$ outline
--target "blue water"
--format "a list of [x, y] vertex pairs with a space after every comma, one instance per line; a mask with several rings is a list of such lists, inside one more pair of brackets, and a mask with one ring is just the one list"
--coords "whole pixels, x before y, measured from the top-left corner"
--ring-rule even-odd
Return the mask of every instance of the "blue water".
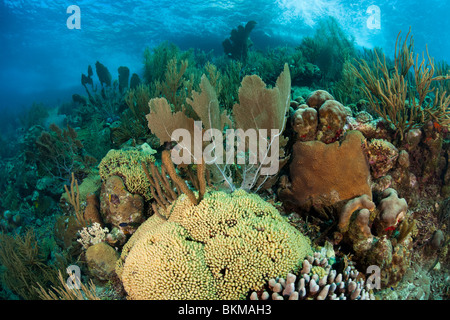
[[[255, 48], [262, 48], [284, 44], [296, 46], [304, 36], [312, 35], [318, 22], [326, 16], [335, 17], [345, 31], [356, 39], [358, 45], [370, 48], [377, 46], [383, 47], [386, 53], [392, 55], [396, 37], [400, 29], [405, 35], [411, 25], [415, 41], [416, 52], [422, 52], [428, 44], [430, 54], [438, 61], [443, 60], [450, 61], [450, 39], [447, 33], [450, 2], [439, 0], [420, 1], [412, 0], [345, 1], [303, 0], [201, 1], [186, 0], [130, 1], [92, 1], [88, 0], [76, 1], [49, 0], [45, 1], [14, 1], [0, 2], [0, 109], [4, 112], [28, 107], [34, 100], [52, 106], [70, 98], [73, 93], [84, 93], [80, 83], [80, 74], [86, 72], [87, 67], [99, 60], [113, 72], [113, 79], [118, 66], [127, 65], [131, 72], [140, 73], [142, 68], [142, 55], [145, 47], [153, 47], [165, 40], [173, 42], [182, 49], [199, 48], [206, 51], [213, 50], [218, 55], [223, 53], [222, 41], [229, 36], [231, 29], [250, 20], [254, 20], [258, 23], [250, 36]], [[66, 22], [70, 15], [66, 12], [68, 7], [75, 4], [80, 8], [80, 29], [68, 29]], [[380, 8], [380, 29], [369, 29], [366, 21], [371, 17], [366, 11], [371, 4]]]

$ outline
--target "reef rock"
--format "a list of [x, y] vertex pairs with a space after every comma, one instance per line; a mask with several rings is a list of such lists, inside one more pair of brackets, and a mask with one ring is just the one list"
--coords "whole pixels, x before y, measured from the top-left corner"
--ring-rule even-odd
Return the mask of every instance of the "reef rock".
[[104, 223], [109, 223], [123, 231], [126, 234], [130, 234], [134, 232], [141, 223], [145, 220], [144, 215], [144, 200], [142, 196], [128, 192], [122, 179], [118, 176], [111, 176], [103, 183], [101, 191], [100, 204], [100, 210]]
[[89, 247], [86, 251], [86, 259], [89, 271], [95, 278], [102, 281], [106, 281], [112, 278], [115, 274], [115, 268], [116, 262], [119, 257], [119, 253], [105, 242], [101, 242], [96, 244]]

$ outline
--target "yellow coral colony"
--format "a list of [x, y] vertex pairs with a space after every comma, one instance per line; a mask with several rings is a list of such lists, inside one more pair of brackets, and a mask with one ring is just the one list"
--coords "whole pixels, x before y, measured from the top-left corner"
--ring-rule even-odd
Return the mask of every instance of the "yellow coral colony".
[[141, 225], [125, 246], [116, 268], [117, 273], [122, 280], [129, 299], [244, 299], [250, 290], [259, 290], [271, 278], [279, 277], [298, 270], [305, 256], [311, 252], [310, 241], [287, 222], [274, 207], [263, 200], [259, 196], [238, 190], [230, 194], [219, 192], [208, 193], [198, 205], [194, 206], [184, 194], [165, 210], [161, 209], [160, 215], [154, 215]]
[[137, 150], [110, 150], [102, 160], [99, 165], [99, 173], [103, 181], [106, 181], [108, 177], [115, 175], [120, 176], [123, 180], [126, 187], [129, 192], [134, 194], [138, 194], [142, 196], [147, 200], [153, 199], [150, 190], [150, 184], [144, 172], [143, 172], [141, 163], [145, 163], [147, 165], [155, 160], [154, 156]]

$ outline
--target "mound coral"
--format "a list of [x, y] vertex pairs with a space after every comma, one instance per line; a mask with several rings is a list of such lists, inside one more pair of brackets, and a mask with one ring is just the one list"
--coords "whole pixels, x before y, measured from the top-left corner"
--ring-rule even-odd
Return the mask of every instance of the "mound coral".
[[284, 202], [295, 204], [306, 209], [313, 207], [318, 208], [332, 205], [342, 200], [348, 200], [364, 194], [371, 196], [371, 190], [368, 182], [370, 178], [369, 168], [362, 149], [364, 138], [359, 131], [348, 131], [343, 142], [335, 142], [331, 144], [326, 144], [320, 141], [296, 142], [293, 147], [292, 162], [290, 166], [290, 174], [291, 186], [287, 188], [281, 188], [279, 195]]
[[344, 127], [347, 121], [347, 112], [343, 105], [338, 101], [334, 100], [333, 96], [326, 91], [322, 90], [316, 90], [309, 95], [307, 99], [306, 105], [300, 105], [291, 118], [291, 123], [294, 131], [297, 132], [297, 139], [301, 141], [308, 141], [316, 139], [328, 144], [337, 141], [344, 132]]
[[318, 139], [326, 143], [331, 143], [335, 141], [340, 137], [343, 132], [346, 121], [347, 114], [345, 109], [343, 105], [339, 102], [334, 100], [326, 100], [321, 106], [318, 111], [319, 115], [319, 132], [321, 133]]
[[367, 153], [370, 166], [371, 166], [372, 176], [376, 179], [383, 176], [387, 174], [388, 171], [392, 169], [395, 164], [399, 154], [398, 149], [394, 145], [387, 141], [382, 139], [372, 139], [368, 145]]
[[150, 191], [150, 184], [142, 168], [142, 163], [146, 164], [147, 166], [155, 161], [154, 156], [149, 152], [140, 151], [132, 149], [128, 150], [113, 150], [115, 149], [109, 151], [99, 164], [99, 173], [104, 183], [110, 176], [118, 176], [122, 178], [127, 190], [131, 193], [140, 195], [146, 199], [144, 200], [149, 200], [153, 198]]
[[407, 212], [408, 206], [406, 200], [398, 197], [397, 191], [391, 188], [387, 188], [382, 194], [383, 199], [381, 200], [379, 205], [380, 215], [380, 224], [382, 229], [384, 230], [395, 227], [405, 218]]
[[302, 260], [311, 251], [309, 240], [282, 218], [276, 209], [258, 196], [239, 189], [231, 194], [220, 192], [207, 193], [204, 198], [197, 206], [193, 205], [185, 195], [180, 196], [174, 203], [165, 210], [161, 209], [144, 223], [130, 239], [124, 247], [116, 268], [116, 272], [122, 280], [129, 299], [243, 299], [250, 290], [260, 290], [269, 279], [298, 271]]
[[314, 140], [316, 135], [318, 123], [318, 115], [316, 109], [308, 107], [307, 105], [300, 105], [293, 115], [291, 122], [293, 130], [297, 133], [298, 140], [303, 141], [309, 141]]
[[330, 100], [334, 100], [334, 98], [331, 94], [324, 90], [317, 90], [313, 92], [308, 96], [306, 103], [309, 107], [319, 109], [325, 101]]
[[400, 281], [409, 266], [411, 257], [412, 239], [410, 233], [414, 227], [415, 223], [407, 218], [407, 212], [408, 206], [404, 198], [399, 199], [396, 190], [389, 188], [382, 193], [382, 198], [377, 207], [366, 195], [350, 200], [342, 209], [340, 216], [339, 229], [343, 234], [344, 241], [351, 244], [357, 259], [361, 266], [366, 267], [373, 265], [377, 265], [381, 270], [381, 286], [386, 287], [394, 285]]
[[101, 242], [96, 244], [89, 247], [86, 251], [86, 260], [90, 274], [101, 281], [105, 281], [112, 278], [115, 273], [115, 265], [119, 255], [116, 250], [104, 242]]

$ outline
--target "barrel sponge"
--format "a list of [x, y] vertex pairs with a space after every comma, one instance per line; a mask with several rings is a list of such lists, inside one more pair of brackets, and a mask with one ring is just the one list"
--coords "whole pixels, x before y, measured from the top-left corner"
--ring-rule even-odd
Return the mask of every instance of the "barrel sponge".
[[111, 149], [106, 155], [99, 164], [99, 173], [103, 181], [105, 181], [110, 177], [116, 175], [122, 178], [128, 191], [133, 194], [138, 194], [142, 196], [147, 200], [152, 199], [150, 184], [142, 168], [142, 163], [144, 163], [148, 166], [150, 162], [154, 162], [155, 158], [151, 154], [136, 150], [117, 150]]
[[[275, 208], [256, 195], [238, 189], [231, 194], [216, 191], [206, 194], [204, 198], [197, 206], [193, 205], [184, 194], [165, 210], [160, 209], [161, 215], [153, 215], [140, 227], [125, 246], [116, 268], [130, 299], [243, 299], [250, 290], [260, 290], [270, 278], [282, 276], [288, 272], [298, 271], [305, 256], [311, 252], [310, 241], [286, 221]], [[170, 216], [166, 221], [161, 216]]]

